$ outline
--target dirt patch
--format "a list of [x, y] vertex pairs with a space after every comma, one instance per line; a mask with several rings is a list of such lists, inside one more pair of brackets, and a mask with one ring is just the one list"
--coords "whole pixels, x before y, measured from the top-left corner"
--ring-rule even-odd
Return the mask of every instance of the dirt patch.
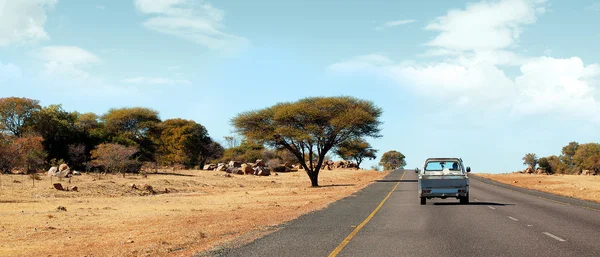
[[[244, 241], [260, 236], [279, 224], [296, 218], [303, 214], [320, 209], [363, 188], [375, 180], [381, 179], [390, 172], [345, 170], [321, 171], [319, 182], [323, 187], [311, 188], [309, 178], [304, 172], [283, 173], [266, 177], [235, 175], [224, 177], [224, 172], [204, 171], [184, 171], [168, 174], [149, 174], [146, 178], [141, 176], [112, 176], [84, 175], [72, 177], [70, 185], [66, 179], [59, 181], [45, 176], [32, 187], [32, 181], [23, 175], [2, 175], [2, 185], [0, 189], [0, 234], [4, 235], [0, 251], [0, 256], [158, 256], [189, 256], [231, 241], [242, 236]], [[51, 183], [62, 183], [64, 187], [77, 186], [79, 191], [57, 191]], [[150, 185], [154, 193], [144, 190], [144, 185]], [[15, 180], [23, 183], [5, 183]]]
[[494, 180], [503, 183], [525, 188], [532, 189], [564, 196], [596, 202], [600, 203], [600, 176], [561, 175], [546, 175], [518, 174], [513, 173], [509, 174], [477, 174], [477, 176]]

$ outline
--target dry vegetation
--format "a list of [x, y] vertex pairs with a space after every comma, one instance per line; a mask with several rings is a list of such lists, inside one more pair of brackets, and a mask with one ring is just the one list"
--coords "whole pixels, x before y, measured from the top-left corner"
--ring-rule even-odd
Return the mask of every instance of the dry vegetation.
[[[225, 172], [205, 171], [179, 171], [175, 173], [150, 174], [146, 177], [130, 175], [124, 178], [119, 175], [84, 175], [72, 177], [71, 185], [78, 186], [79, 191], [59, 191], [52, 188], [49, 177], [44, 176], [32, 186], [32, 178], [24, 175], [1, 175], [2, 185], [0, 192], [0, 232], [3, 236], [0, 256], [154, 256], [158, 255], [187, 256], [210, 249], [216, 246], [256, 231], [264, 231], [260, 233], [251, 233], [254, 238], [273, 226], [291, 220], [305, 213], [322, 208], [363, 188], [375, 180], [383, 178], [388, 172], [344, 170], [321, 171], [320, 188], [311, 188], [309, 178], [304, 172], [282, 173], [269, 177], [234, 175], [225, 178]], [[139, 186], [147, 183], [153, 187], [155, 194], [129, 187], [132, 182]], [[62, 184], [67, 187], [67, 179], [62, 179]], [[60, 206], [65, 207], [66, 211], [56, 209]]]
[[487, 178], [507, 184], [551, 193], [559, 195], [597, 202], [600, 202], [600, 176], [563, 175], [539, 175], [512, 173], [510, 174], [477, 174], [477, 176]]

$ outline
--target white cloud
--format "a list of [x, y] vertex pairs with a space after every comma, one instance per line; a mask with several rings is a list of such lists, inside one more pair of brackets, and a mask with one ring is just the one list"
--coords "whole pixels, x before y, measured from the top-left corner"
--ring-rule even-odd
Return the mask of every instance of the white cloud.
[[436, 18], [435, 21], [427, 25], [425, 29], [440, 32], [435, 38], [428, 43], [429, 46], [452, 50], [465, 51], [488, 51], [502, 49], [516, 45], [522, 31], [521, 27], [522, 25], [534, 23], [539, 15], [545, 12], [544, 0], [506, 0], [504, 1], [486, 1], [468, 5], [465, 10], [451, 10], [444, 16]]
[[389, 28], [395, 27], [412, 23], [416, 22], [416, 20], [398, 20], [394, 21], [390, 21], [386, 22], [383, 24], [374, 28], [376, 30], [383, 30]]
[[158, 77], [135, 77], [131, 78], [127, 78], [122, 81], [126, 83], [137, 84], [160, 85], [165, 85], [184, 84], [188, 84], [192, 83], [188, 80], [184, 79], [173, 79]]
[[196, 0], [135, 0], [136, 9], [144, 14], [153, 16], [146, 21], [145, 20], [144, 25], [147, 29], [182, 38], [205, 46], [212, 49], [227, 51], [232, 51], [245, 46], [249, 42], [245, 38], [221, 32], [224, 27], [223, 21], [225, 13], [221, 10], [213, 7], [209, 4]]
[[91, 64], [100, 63], [101, 59], [92, 53], [75, 46], [49, 46], [43, 48], [35, 53], [34, 52], [35, 57], [45, 62], [43, 74], [47, 76], [62, 76], [75, 79], [86, 79], [90, 78], [90, 74], [83, 69], [83, 66]]
[[20, 68], [16, 65], [11, 63], [5, 64], [4, 65], [1, 61], [0, 64], [0, 82], [6, 81], [12, 79], [20, 79], [22, 76], [22, 72]]
[[541, 57], [522, 66], [521, 69], [522, 75], [516, 78], [515, 83], [520, 92], [520, 96], [513, 111], [524, 114], [530, 114], [554, 112], [559, 112], [569, 115], [574, 115], [585, 116], [600, 120], [600, 95], [597, 90], [600, 79], [600, 66], [596, 64], [586, 66], [580, 58], [574, 57], [567, 59], [557, 59], [546, 57]]
[[0, 46], [5, 46], [11, 44], [36, 43], [42, 40], [47, 40], [50, 38], [44, 29], [45, 22], [47, 18], [46, 11], [54, 7], [58, 0], [0, 0]]
[[[522, 56], [510, 50], [518, 48], [518, 41], [523, 25], [535, 22], [538, 15], [544, 12], [544, 1], [526, 0], [486, 1], [469, 5], [463, 10], [450, 10], [446, 16], [439, 17], [425, 29], [439, 31], [438, 35], [427, 44], [431, 47], [424, 55], [444, 59], [426, 63], [396, 62], [381, 54], [364, 55], [330, 65], [329, 70], [350, 74], [360, 72], [386, 77], [424, 96], [433, 97], [439, 101], [444, 101], [457, 108], [473, 107], [469, 109], [487, 110], [491, 109], [508, 111], [513, 115], [561, 114], [568, 117], [591, 119], [600, 122], [600, 64], [584, 64], [580, 58], [557, 59], [546, 57]], [[520, 67], [520, 74], [507, 75], [504, 66]]]

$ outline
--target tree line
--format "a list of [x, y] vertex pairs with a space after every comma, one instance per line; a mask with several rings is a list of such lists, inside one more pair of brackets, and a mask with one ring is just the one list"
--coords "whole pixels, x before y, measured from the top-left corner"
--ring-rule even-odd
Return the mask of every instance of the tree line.
[[[176, 118], [162, 121], [155, 110], [140, 107], [111, 109], [103, 115], [65, 111], [61, 105], [41, 106], [38, 100], [14, 97], [0, 98], [0, 169], [5, 172], [17, 168], [29, 173], [65, 162], [75, 169], [87, 170], [96, 169], [111, 172], [137, 172], [144, 163], [172, 166], [178, 165], [189, 168], [201, 167], [210, 162], [225, 162], [231, 160], [253, 163], [257, 159], [268, 161], [293, 163], [301, 166], [310, 178], [312, 186], [318, 186], [318, 175], [325, 161], [331, 159], [329, 154], [335, 154], [346, 160], [353, 160], [359, 167], [363, 160], [376, 158], [377, 151], [364, 138], [381, 138], [380, 117], [383, 111], [372, 102], [352, 97], [337, 97], [309, 97], [293, 102], [280, 103], [267, 108], [240, 113], [231, 119], [231, 124], [240, 138], [233, 136], [225, 137], [227, 149], [211, 138], [205, 127], [194, 121]], [[391, 151], [384, 154], [380, 162], [384, 169], [393, 169], [405, 166], [404, 155], [396, 151]]]
[[534, 169], [538, 167], [551, 174], [579, 174], [583, 171], [588, 170], [595, 174], [600, 174], [600, 144], [596, 143], [590, 143], [580, 144], [577, 142], [571, 142], [562, 148], [560, 155], [553, 155], [539, 158], [535, 153], [528, 153], [522, 158], [524, 164]]
[[0, 98], [0, 169], [5, 172], [20, 169], [27, 173], [65, 162], [74, 169], [87, 170], [99, 168], [109, 171], [137, 171], [143, 163], [156, 163], [164, 165], [181, 165], [187, 167], [202, 165], [212, 159], [221, 158], [224, 148], [210, 137], [205, 127], [191, 120], [179, 119], [161, 120], [157, 111], [147, 108], [115, 108], [102, 115], [66, 111], [59, 105], [41, 106], [38, 100], [14, 97]]

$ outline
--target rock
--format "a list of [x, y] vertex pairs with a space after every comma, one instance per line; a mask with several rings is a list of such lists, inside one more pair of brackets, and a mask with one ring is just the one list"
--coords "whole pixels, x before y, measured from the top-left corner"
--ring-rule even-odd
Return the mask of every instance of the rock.
[[152, 186], [148, 184], [145, 184], [142, 186], [143, 190], [147, 191], [153, 194], [156, 192], [154, 191]]
[[233, 167], [236, 168], [237, 166], [237, 168], [241, 167], [241, 163], [237, 161], [230, 161], [229, 163], [229, 167]]
[[251, 174], [255, 171], [252, 168], [252, 166], [247, 164], [242, 164], [241, 169], [242, 172], [247, 175]]
[[78, 191], [78, 187], [76, 186], [73, 186], [69, 187], [70, 192], [71, 191], [75, 191], [76, 193]]
[[233, 177], [229, 174], [224, 174], [226, 175], [222, 175], [225, 177]]
[[230, 168], [230, 172], [228, 172], [228, 173], [240, 175], [244, 175], [244, 171], [243, 171], [239, 168]]
[[207, 164], [209, 165], [204, 165], [203, 170], [214, 170], [218, 167], [216, 165], [212, 164]]
[[72, 177], [73, 173], [73, 171], [68, 168], [64, 170], [58, 172], [57, 176], [60, 177], [66, 178], [71, 177]]
[[81, 172], [77, 171], [73, 171], [73, 173], [71, 174], [76, 175], [81, 175]]
[[67, 164], [61, 164], [58, 169], [59, 172], [63, 171], [70, 168], [69, 167]]
[[582, 170], [581, 175], [590, 175], [590, 173], [591, 175], [590, 170]]
[[227, 167], [227, 165], [223, 163], [219, 163], [217, 166], [216, 171], [226, 171]]
[[58, 168], [56, 167], [51, 167], [48, 171], [48, 176], [56, 176], [58, 172]]
[[63, 191], [65, 189], [63, 188], [61, 183], [54, 183], [53, 185], [55, 189]]
[[257, 167], [255, 171], [255, 175], [260, 176], [268, 176], [270, 175], [270, 171], [267, 168], [263, 167]]
[[128, 186], [132, 189], [138, 189], [136, 185], [133, 183], [132, 183]]
[[67, 211], [66, 207], [62, 206], [58, 206], [57, 209], [59, 211]]
[[257, 159], [255, 163], [256, 165], [256, 166], [260, 167], [264, 167], [266, 166], [264, 161], [261, 159]]

